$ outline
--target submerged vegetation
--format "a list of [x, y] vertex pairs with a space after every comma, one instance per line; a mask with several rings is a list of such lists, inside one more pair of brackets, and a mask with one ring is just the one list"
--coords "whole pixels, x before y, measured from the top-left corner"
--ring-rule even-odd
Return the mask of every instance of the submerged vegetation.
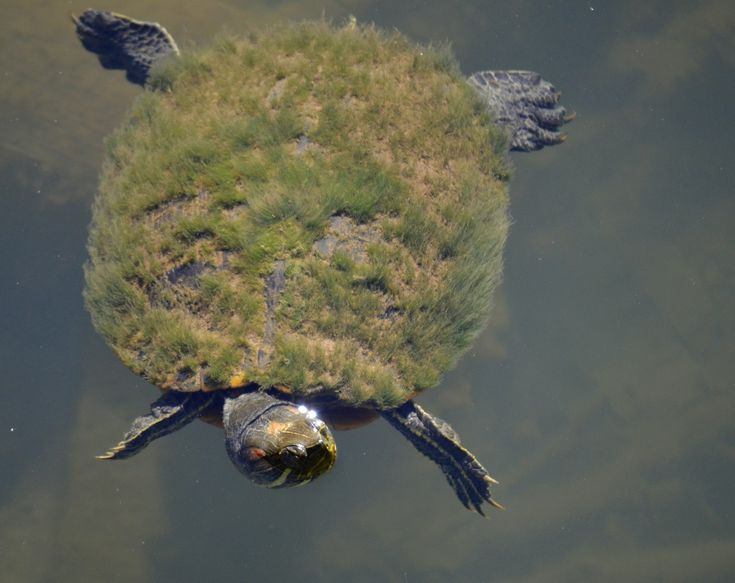
[[[188, 54], [159, 68], [122, 127], [110, 139], [90, 236], [86, 299], [96, 325], [127, 365], [157, 385], [188, 390], [242, 385], [246, 382], [283, 386], [297, 394], [328, 392], [353, 403], [389, 407], [436, 383], [483, 326], [501, 269], [501, 254], [507, 231], [506, 166], [501, 137], [473, 92], [461, 76], [449, 49], [416, 46], [400, 35], [370, 28], [335, 29], [324, 23], [307, 23], [241, 39], [225, 38], [207, 50]], [[277, 285], [276, 264], [284, 265], [282, 286]]]

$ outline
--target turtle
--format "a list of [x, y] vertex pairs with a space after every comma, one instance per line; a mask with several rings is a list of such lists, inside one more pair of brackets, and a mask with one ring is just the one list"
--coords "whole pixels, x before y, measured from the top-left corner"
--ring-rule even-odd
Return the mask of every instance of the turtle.
[[565, 141], [560, 127], [574, 117], [559, 102], [560, 93], [537, 73], [526, 71], [482, 71], [464, 77], [448, 45], [423, 46], [352, 18], [344, 27], [323, 21], [286, 24], [240, 36], [220, 36], [210, 48], [181, 51], [163, 25], [91, 8], [73, 18], [80, 42], [107, 68], [124, 70], [129, 81], [145, 87], [122, 126], [107, 139], [107, 151], [93, 210], [85, 272], [85, 302], [95, 326], [126, 366], [162, 391], [148, 413], [135, 419], [121, 441], [99, 459], [129, 459], [155, 440], [200, 418], [223, 428], [227, 454], [237, 469], [255, 483], [272, 489], [303, 485], [326, 473], [337, 460], [332, 429], [351, 429], [381, 417], [439, 466], [462, 505], [484, 516], [484, 504], [503, 508], [492, 496], [493, 479], [448, 423], [424, 410], [414, 399], [439, 382], [485, 326], [502, 269], [502, 252], [508, 229], [509, 151], [533, 151]]

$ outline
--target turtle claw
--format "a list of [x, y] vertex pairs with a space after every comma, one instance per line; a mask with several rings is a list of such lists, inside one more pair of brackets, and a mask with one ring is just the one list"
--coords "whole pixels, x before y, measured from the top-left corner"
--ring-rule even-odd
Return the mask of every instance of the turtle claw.
[[547, 127], [552, 129], [557, 127], [563, 123], [564, 118], [567, 114], [566, 109], [560, 106], [557, 106], [553, 108], [539, 108], [536, 112], [537, 123], [543, 127]]
[[[137, 452], [137, 448], [133, 449], [129, 448], [129, 442], [121, 441], [116, 445], [112, 447], [104, 454], [95, 456], [95, 459], [104, 460], [110, 460], [123, 459]], [[129, 455], [119, 455], [124, 452]]]
[[499, 485], [499, 481], [498, 481], [488, 474], [489, 475], [484, 476], [484, 479], [489, 483], [495, 485]]
[[500, 510], [506, 510], [506, 508], [494, 499], [490, 499], [488, 502], [494, 507]]

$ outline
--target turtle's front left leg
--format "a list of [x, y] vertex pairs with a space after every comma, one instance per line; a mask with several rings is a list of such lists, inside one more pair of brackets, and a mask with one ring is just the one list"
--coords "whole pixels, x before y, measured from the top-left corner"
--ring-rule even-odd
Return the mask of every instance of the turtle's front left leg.
[[108, 460], [126, 459], [136, 454], [152, 441], [175, 431], [188, 424], [196, 418], [208, 407], [212, 404], [217, 397], [214, 393], [190, 393], [171, 391], [167, 391], [156, 401], [151, 406], [151, 413], [147, 415], [138, 417], [134, 420], [130, 428], [119, 443], [103, 455], [97, 456], [97, 459]]
[[448, 423], [428, 413], [411, 400], [400, 407], [382, 412], [383, 417], [394, 427], [410, 440], [419, 451], [439, 465], [452, 488], [464, 506], [484, 516], [482, 505], [486, 502], [495, 507], [504, 508], [491, 497], [490, 485], [498, 483], [488, 473], [472, 453], [461, 445], [457, 434]]

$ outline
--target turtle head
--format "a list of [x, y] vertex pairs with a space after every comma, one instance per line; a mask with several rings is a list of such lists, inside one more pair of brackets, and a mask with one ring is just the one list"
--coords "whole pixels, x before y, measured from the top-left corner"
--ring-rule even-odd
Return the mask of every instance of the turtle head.
[[224, 405], [223, 420], [228, 455], [237, 469], [257, 484], [272, 488], [281, 488], [302, 485], [318, 477], [330, 469], [336, 460], [336, 445], [329, 429], [313, 410], [274, 398], [264, 393], [247, 393], [234, 398], [227, 398]]

